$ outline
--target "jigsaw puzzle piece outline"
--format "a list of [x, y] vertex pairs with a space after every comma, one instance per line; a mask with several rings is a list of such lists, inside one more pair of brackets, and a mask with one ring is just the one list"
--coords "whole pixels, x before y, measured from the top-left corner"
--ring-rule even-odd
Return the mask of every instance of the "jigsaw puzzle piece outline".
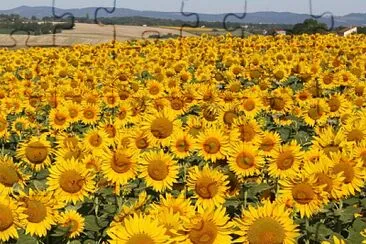
[[229, 13], [224, 16], [223, 21], [223, 25], [224, 29], [228, 32], [233, 32], [239, 29], [241, 29], [241, 38], [245, 37], [244, 36], [244, 31], [243, 27], [239, 26], [233, 28], [229, 28], [227, 25], [227, 19], [232, 16], [241, 20], [245, 19], [245, 18], [247, 15], [247, 0], [245, 0], [244, 11], [242, 15], [240, 16], [234, 13]]
[[313, 12], [313, 7], [312, 0], [309, 0], [309, 15], [313, 18], [317, 20], [317, 19], [321, 19], [324, 15], [330, 15], [331, 23], [331, 27], [328, 29], [319, 28], [321, 29], [330, 32], [328, 31], [332, 31], [334, 28], [335, 23], [334, 20], [334, 16], [332, 12], [328, 11], [321, 13], [323, 14], [318, 15], [314, 15]]

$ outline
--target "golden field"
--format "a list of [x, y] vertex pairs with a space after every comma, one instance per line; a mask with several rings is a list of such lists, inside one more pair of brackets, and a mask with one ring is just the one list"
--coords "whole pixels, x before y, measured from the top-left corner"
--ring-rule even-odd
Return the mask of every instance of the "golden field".
[[366, 38], [362, 35], [353, 35], [346, 38], [333, 35], [314, 35], [236, 38], [230, 35], [215, 37], [203, 35], [162, 41], [145, 40], [74, 46], [67, 48], [36, 48], [0, 51], [0, 243], [51, 243], [204, 244], [248, 243], [252, 244], [307, 243], [366, 243], [366, 97]]

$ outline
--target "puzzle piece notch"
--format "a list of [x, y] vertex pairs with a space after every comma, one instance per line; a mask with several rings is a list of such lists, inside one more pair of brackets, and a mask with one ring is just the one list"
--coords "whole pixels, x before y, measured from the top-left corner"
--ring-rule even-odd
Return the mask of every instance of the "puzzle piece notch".
[[233, 32], [239, 29], [241, 29], [241, 36], [243, 39], [244, 35], [244, 28], [242, 26], [238, 26], [233, 28], [230, 28], [227, 24], [227, 19], [232, 16], [241, 20], [243, 20], [247, 15], [247, 0], [245, 0], [244, 11], [242, 15], [240, 16], [234, 13], [229, 13], [225, 15], [223, 21], [223, 25], [224, 29], [228, 32]]
[[70, 45], [57, 45], [56, 42], [56, 38], [57, 30], [64, 30], [73, 29], [75, 25], [75, 18], [73, 14], [69, 12], [67, 12], [61, 15], [57, 15], [56, 12], [55, 4], [55, 0], [52, 0], [52, 16], [56, 19], [62, 19], [66, 16], [68, 16], [71, 20], [70, 24], [69, 25], [61, 24], [56, 24], [53, 29], [52, 34], [52, 44], [45, 44], [41, 45], [37, 44], [38, 45], [31, 45], [28, 43], [30, 38], [30, 34], [29, 32], [28, 37], [25, 44], [27, 48], [28, 47], [44, 47], [42, 48], [49, 47], [70, 47]]
[[329, 29], [322, 28], [318, 28], [325, 31], [329, 31], [328, 32], [333, 30], [334, 28], [335, 23], [334, 21], [334, 17], [333, 13], [328, 11], [324, 12], [320, 15], [314, 15], [313, 12], [313, 7], [312, 0], [309, 0], [309, 12], [311, 17], [315, 19], [320, 19], [324, 17], [322, 16], [329, 15], [330, 15], [331, 22], [330, 27]]
[[[100, 26], [104, 26], [101, 21], [98, 20], [98, 15], [101, 10], [103, 10], [109, 14], [113, 14], [115, 12], [116, 8], [116, 0], [113, 0], [113, 6], [111, 10], [108, 10], [110, 9], [104, 7], [100, 7], [96, 8], [95, 12], [94, 13], [94, 23], [99, 25]], [[115, 43], [117, 38], [116, 27], [117, 26], [113, 25], [113, 37], [112, 44], [113, 48], [115, 47]]]

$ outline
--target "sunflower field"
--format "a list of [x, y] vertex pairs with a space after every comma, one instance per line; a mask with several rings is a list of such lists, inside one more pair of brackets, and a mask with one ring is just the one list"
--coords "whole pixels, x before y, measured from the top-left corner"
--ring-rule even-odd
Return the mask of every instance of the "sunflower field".
[[254, 36], [242, 39], [229, 35], [214, 37], [206, 35], [166, 40], [145, 40], [88, 45], [76, 45], [66, 48], [35, 48], [12, 50], [0, 49], [0, 243], [61, 243], [76, 244], [109, 243], [136, 244], [214, 244], [247, 243], [253, 244], [328, 243], [366, 244], [366, 39], [364, 35], [339, 36], [330, 35]]

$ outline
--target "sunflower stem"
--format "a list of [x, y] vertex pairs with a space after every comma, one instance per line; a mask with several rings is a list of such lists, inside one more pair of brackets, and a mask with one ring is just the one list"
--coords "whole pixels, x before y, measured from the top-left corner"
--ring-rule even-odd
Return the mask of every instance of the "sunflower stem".
[[245, 188], [245, 184], [243, 188], [243, 192], [244, 190], [243, 194], [244, 208], [245, 210], [247, 206], [247, 198], [248, 192], [246, 186]]
[[310, 239], [309, 226], [309, 218], [307, 217], [305, 217], [305, 226], [306, 236], [305, 243], [308, 244], [310, 243]]

